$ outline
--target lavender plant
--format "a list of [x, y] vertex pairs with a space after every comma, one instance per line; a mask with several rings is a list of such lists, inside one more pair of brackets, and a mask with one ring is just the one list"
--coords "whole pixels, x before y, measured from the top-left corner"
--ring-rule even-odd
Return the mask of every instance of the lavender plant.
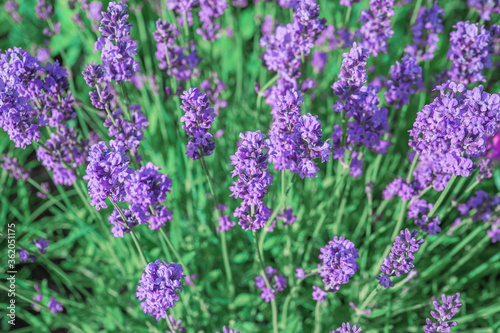
[[5, 250], [0, 271], [2, 293], [2, 332], [221, 332], [225, 333], [292, 332], [494, 332], [500, 329], [498, 295], [500, 224], [499, 198], [500, 182], [500, 33], [498, 1], [294, 0], [269, 0], [67, 1], [5, 1], [0, 18], [0, 240]]

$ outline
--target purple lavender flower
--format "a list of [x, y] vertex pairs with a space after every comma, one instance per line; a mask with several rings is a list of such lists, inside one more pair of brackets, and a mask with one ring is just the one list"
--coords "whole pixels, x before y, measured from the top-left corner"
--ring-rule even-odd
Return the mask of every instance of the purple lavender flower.
[[129, 178], [125, 180], [125, 187], [126, 195], [124, 199], [131, 204], [130, 208], [134, 217], [139, 223], [148, 224], [151, 230], [157, 230], [165, 225], [168, 221], [172, 220], [172, 212], [167, 210], [167, 207], [161, 205], [166, 199], [166, 193], [169, 192], [172, 185], [171, 179], [166, 175], [159, 173], [159, 168], [149, 161], [145, 166], [143, 166], [138, 170], [131, 174]]
[[500, 1], [498, 0], [467, 0], [467, 3], [470, 8], [474, 8], [477, 9], [480, 14], [480, 19], [484, 21], [490, 21], [491, 19], [491, 14], [494, 13], [500, 14]]
[[466, 90], [465, 85], [448, 82], [435, 88], [441, 93], [431, 104], [424, 106], [423, 110], [417, 113], [417, 117], [412, 130], [409, 130], [411, 137], [409, 144], [416, 152], [420, 154], [419, 163], [414, 173], [416, 181], [424, 188], [432, 184], [436, 190], [442, 190], [446, 184], [451, 175], [468, 177], [476, 166], [472, 158], [486, 154], [487, 148], [487, 137], [495, 134], [498, 129], [497, 123], [500, 118], [500, 94], [490, 94], [484, 91], [482, 86], [476, 87], [471, 90]]
[[176, 39], [181, 33], [174, 24], [170, 24], [166, 21], [159, 19], [156, 23], [157, 30], [152, 34], [156, 42], [156, 49], [155, 56], [160, 63], [159, 66], [160, 69], [166, 69], [169, 76], [173, 76], [179, 82], [185, 81], [198, 74], [196, 70], [200, 59], [197, 55], [195, 44], [191, 41], [190, 46], [182, 47], [176, 45]]
[[[223, 215], [223, 212], [227, 210], [229, 208], [225, 205], [219, 204], [219, 209], [221, 216], [218, 221], [219, 222], [219, 226], [215, 229], [222, 232], [227, 231], [231, 231], [229, 230], [237, 224], [229, 219], [229, 215]], [[216, 209], [215, 207], [212, 208]]]
[[359, 2], [362, 0], [340, 0], [340, 5], [344, 5], [345, 6], [350, 7], [354, 4]]
[[175, 320], [174, 316], [170, 314], [168, 317], [168, 319], [172, 325], [172, 328], [175, 330], [172, 332], [167, 330], [166, 333], [173, 333], [182, 332], [186, 330], [186, 327], [181, 327], [182, 320], [180, 319]]
[[415, 199], [411, 203], [409, 208], [407, 218], [415, 220], [415, 225], [419, 228], [424, 232], [426, 232], [430, 235], [436, 235], [441, 231], [440, 224], [439, 216], [428, 216], [433, 207], [433, 203], [428, 203], [423, 199]]
[[417, 239], [417, 229], [411, 232], [407, 229], [400, 231], [400, 235], [395, 237], [395, 241], [391, 249], [391, 252], [388, 257], [384, 258], [381, 268], [382, 274], [377, 276], [380, 284], [384, 287], [394, 287], [391, 277], [409, 273], [414, 267], [413, 262], [415, 258], [414, 255], [419, 249], [420, 245], [424, 243], [424, 239]]
[[304, 269], [302, 268], [296, 268], [296, 272], [295, 276], [300, 280], [304, 279], [306, 275]]
[[15, 146], [24, 149], [33, 141], [37, 142], [41, 136], [38, 125], [36, 121], [36, 112], [31, 103], [31, 96], [35, 86], [35, 79], [36, 73], [40, 68], [39, 62], [27, 52], [19, 48], [5, 50], [5, 53], [0, 53], [0, 99], [2, 103], [0, 106], [0, 125], [15, 144]]
[[200, 10], [198, 14], [203, 25], [196, 30], [198, 34], [202, 36], [204, 40], [210, 41], [214, 41], [222, 37], [222, 33], [219, 32], [221, 28], [221, 24], [214, 20], [222, 16], [227, 8], [227, 3], [223, 0], [200, 0]]
[[34, 238], [34, 242], [36, 246], [39, 250], [39, 251], [42, 255], [46, 253], [46, 250], [44, 250], [50, 246], [48, 246], [49, 240], [45, 240], [44, 238], [40, 238], [39, 240], [35, 240]]
[[45, 0], [37, 0], [37, 4], [35, 7], [35, 12], [38, 19], [45, 20], [45, 21], [49, 19], [54, 13], [54, 9], [52, 5]]
[[181, 264], [169, 263], [163, 261], [157, 260], [148, 264], [145, 268], [145, 273], [141, 274], [141, 277], [138, 282], [137, 291], [135, 295], [139, 301], [144, 313], [148, 313], [158, 321], [162, 318], [167, 319], [167, 312], [170, 308], [175, 306], [175, 302], [180, 299], [179, 294], [182, 290], [183, 283], [179, 280], [184, 277]]
[[483, 68], [490, 68], [492, 64], [490, 53], [491, 33], [482, 26], [480, 28], [478, 24], [472, 24], [467, 21], [465, 22], [459, 22], [452, 27], [457, 30], [450, 33], [450, 47], [446, 58], [452, 61], [452, 64], [448, 74], [452, 81], [458, 83], [462, 83], [466, 85], [476, 82], [484, 82], [486, 77], [482, 74]]
[[45, 143], [45, 148], [41, 146], [37, 149], [37, 158], [48, 170], [52, 170], [53, 174], [52, 178], [55, 184], [72, 185], [76, 180], [76, 175], [74, 169], [84, 163], [87, 150], [87, 141], [78, 138], [79, 134], [72, 128], [61, 126], [56, 133], [51, 133], [49, 138]]
[[358, 33], [361, 38], [361, 47], [366, 48], [371, 55], [376, 56], [381, 52], [386, 54], [387, 50], [387, 40], [392, 37], [394, 32], [390, 24], [390, 18], [395, 15], [394, 6], [394, 0], [370, 0], [370, 8], [367, 10], [363, 10], [360, 15], [360, 21], [364, 22], [358, 32]]
[[56, 314], [57, 312], [61, 312], [63, 311], [63, 307], [61, 302], [57, 302], [55, 297], [52, 297], [49, 301], [48, 305], [46, 306], [53, 312], [51, 313]]
[[319, 7], [315, 0], [298, 0], [294, 6], [293, 23], [278, 26], [273, 34], [266, 35], [261, 38], [260, 43], [261, 48], [266, 46], [266, 50], [262, 56], [262, 58], [269, 70], [278, 72], [281, 78], [289, 82], [296, 87], [296, 80], [300, 75], [299, 69], [302, 58], [308, 55], [320, 33], [325, 29], [325, 19], [319, 19]]
[[133, 171], [129, 166], [129, 158], [124, 154], [124, 146], [116, 145], [111, 140], [109, 149], [105, 142], [101, 141], [90, 148], [89, 156], [87, 158], [88, 164], [86, 170], [86, 175], [82, 178], [88, 181], [89, 192], [91, 199], [91, 205], [98, 210], [102, 208], [107, 208], [105, 201], [108, 197], [113, 203], [122, 202], [125, 194], [124, 181], [128, 179]]
[[322, 141], [322, 137], [321, 122], [314, 116], [310, 114], [300, 116], [302, 100], [300, 91], [291, 90], [286, 92], [283, 96], [279, 96], [272, 110], [273, 118], [269, 135], [271, 141], [272, 149], [270, 156], [270, 161], [274, 164], [274, 168], [282, 172], [286, 169], [294, 173], [298, 173], [301, 178], [305, 178], [318, 177], [316, 173], [319, 169], [313, 159], [320, 158], [322, 162], [328, 161], [331, 154], [330, 148], [331, 144], [327, 141]]
[[124, 118], [122, 110], [118, 108], [111, 114], [112, 118], [109, 115], [103, 125], [108, 128], [108, 134], [110, 137], [114, 137], [116, 142], [122, 142], [126, 153], [130, 153], [139, 160], [141, 159], [136, 149], [139, 147], [140, 141], [144, 139], [144, 132], [149, 124], [147, 119], [141, 111], [141, 107], [138, 105], [129, 105], [129, 111], [132, 111], [131, 117], [131, 121], [129, 122]]
[[367, 80], [367, 74], [365, 69], [368, 51], [354, 43], [349, 52], [342, 54], [344, 58], [337, 81], [331, 86], [337, 96], [342, 99], [332, 106], [336, 112], [344, 113], [348, 121], [346, 132], [339, 125], [335, 125], [331, 136], [333, 143], [333, 159], [341, 159], [345, 164], [345, 151], [352, 151], [350, 163], [351, 170], [350, 174], [358, 178], [362, 173], [361, 166], [363, 162], [357, 149], [363, 146], [378, 153], [385, 153], [389, 144], [381, 139], [382, 135], [388, 132], [387, 109], [378, 107], [379, 99], [376, 95], [379, 88], [370, 84], [364, 85]]
[[47, 197], [47, 195], [50, 191], [50, 186], [48, 182], [41, 182], [40, 185], [41, 191], [39, 191], [36, 193], [37, 197], [41, 198], [42, 199], [46, 199]]
[[[226, 326], [223, 326], [222, 331], [222, 333], [240, 333], [239, 331], [231, 329]], [[219, 333], [221, 332], [216, 332]]]
[[121, 210], [125, 217], [125, 221], [119, 211], [115, 208], [112, 213], [108, 218], [109, 222], [114, 226], [110, 229], [116, 239], [118, 237], [123, 239], [124, 233], [129, 233], [133, 227], [139, 224], [139, 220], [136, 216], [131, 210], [122, 208]]
[[265, 277], [261, 275], [255, 277], [255, 284], [261, 291], [261, 298], [265, 300], [266, 303], [269, 303], [271, 299], [274, 299], [277, 292], [282, 291], [287, 287], [287, 279], [281, 274], [274, 274], [278, 271], [270, 266], [268, 266], [265, 270], [266, 275], [271, 285], [272, 289], [267, 287], [266, 284]]
[[443, 29], [442, 21], [445, 13], [443, 9], [435, 2], [430, 8], [420, 7], [414, 26], [411, 29], [413, 36], [413, 44], [406, 47], [404, 51], [415, 58], [419, 61], [433, 60], [434, 56], [434, 53], [437, 49], [437, 44], [439, 40], [439, 33], [442, 33]]
[[444, 293], [442, 296], [442, 304], [436, 301], [433, 302], [435, 309], [430, 312], [432, 317], [438, 322], [434, 322], [428, 318], [426, 320], [427, 325], [423, 327], [425, 333], [446, 332], [451, 332], [451, 327], [457, 326], [457, 323], [450, 320], [459, 312], [459, 308], [463, 305], [461, 304], [459, 299], [460, 295], [458, 292], [455, 296], [446, 296]]
[[20, 248], [19, 249], [19, 257], [20, 255], [19, 261], [22, 262], [28, 262], [28, 260], [32, 263], [36, 261], [37, 257], [33, 255], [28, 254], [24, 249]]
[[1, 167], [12, 177], [18, 180], [22, 180], [26, 182], [29, 177], [30, 173], [31, 172], [26, 170], [21, 166], [19, 165], [18, 160], [17, 158], [11, 158], [6, 156], [2, 156], [3, 162], [3, 163], [0, 167]]
[[132, 77], [135, 73], [140, 71], [139, 63], [133, 57], [136, 53], [137, 47], [136, 42], [130, 39], [130, 30], [133, 25], [127, 22], [128, 16], [127, 5], [120, 2], [110, 2], [106, 12], [102, 12], [102, 16], [101, 25], [99, 29], [103, 37], [99, 37], [95, 44], [95, 51], [100, 50], [104, 74], [104, 81], [108, 82], [115, 81], [119, 83], [123, 81], [130, 81]]
[[330, 331], [329, 333], [362, 333], [362, 328], [357, 326], [358, 325], [352, 325], [348, 322], [346, 323], [342, 323], [342, 326], [338, 328], [334, 331]]
[[481, 190], [475, 192], [475, 194], [469, 198], [467, 202], [462, 204], [458, 204], [458, 210], [462, 216], [466, 216], [471, 215], [473, 222], [483, 221], [485, 223], [490, 223], [492, 227], [488, 232], [488, 236], [491, 238], [493, 243], [500, 241], [500, 215], [499, 211], [500, 203], [500, 199], [497, 195], [491, 196], [486, 192]]
[[182, 101], [181, 109], [186, 113], [179, 119], [185, 124], [181, 127], [185, 129], [188, 136], [188, 143], [186, 153], [191, 159], [196, 160], [212, 154], [215, 146], [212, 138], [212, 134], [208, 132], [215, 117], [214, 109], [210, 107], [210, 103], [207, 95], [199, 92], [198, 88], [190, 88], [189, 90], [184, 92], [180, 98]]
[[199, 0], [167, 0], [166, 5], [169, 10], [174, 10], [177, 15], [178, 13], [178, 23], [180, 27], [184, 26], [184, 17], [185, 15], [188, 26], [192, 26], [193, 22], [192, 14], [191, 10], [195, 8], [199, 7]]
[[208, 79], [204, 80], [200, 85], [200, 89], [207, 92], [205, 93], [209, 96], [209, 100], [213, 106], [216, 116], [219, 114], [219, 110], [228, 106], [227, 100], [222, 99], [221, 95], [223, 95], [227, 87], [225, 83], [219, 78], [216, 72], [212, 72]]
[[[34, 299], [32, 300], [39, 303], [42, 300], [43, 296], [40, 292], [40, 289], [38, 285], [35, 285], [34, 288], [37, 293], [37, 295], [31, 299]], [[31, 306], [34, 306], [34, 304], [31, 304]]]
[[240, 133], [241, 140], [238, 144], [238, 148], [235, 154], [231, 156], [231, 163], [235, 168], [231, 173], [233, 177], [238, 176], [238, 180], [232, 183], [234, 185], [229, 187], [232, 196], [236, 199], [240, 198], [243, 199], [240, 205], [235, 211], [233, 216], [239, 218], [239, 223], [244, 230], [250, 229], [254, 231], [262, 228], [271, 215], [272, 211], [264, 204], [263, 199], [265, 195], [268, 191], [267, 186], [272, 184], [273, 177], [268, 168], [269, 144], [265, 139], [266, 136], [259, 131], [253, 132]]
[[322, 46], [322, 49], [332, 51], [341, 48], [352, 47], [355, 37], [355, 33], [351, 32], [348, 27], [341, 29], [337, 29], [332, 25], [327, 25], [320, 35], [318, 37], [315, 42], [315, 46]]
[[333, 240], [329, 241], [324, 247], [320, 249], [321, 253], [318, 258], [323, 262], [317, 265], [321, 269], [319, 273], [323, 279], [326, 291], [337, 292], [339, 291], [341, 285], [348, 283], [349, 279], [352, 277], [359, 267], [356, 260], [359, 256], [358, 251], [353, 243], [342, 236], [340, 237], [334, 236]]
[[[100, 21], [102, 18], [102, 3], [99, 1], [93, 1], [89, 3], [89, 9], [86, 17], [93, 21]], [[122, 13], [119, 14], [123, 14], [123, 11]], [[111, 24], [111, 19], [110, 22]]]
[[407, 54], [401, 59], [401, 63], [396, 60], [396, 64], [391, 66], [391, 73], [390, 71], [391, 80], [386, 81], [386, 85], [388, 89], [385, 93], [386, 100], [389, 105], [394, 105], [397, 109], [410, 102], [410, 96], [421, 90], [424, 86], [422, 79], [422, 70], [415, 58], [412, 57]]
[[22, 21], [22, 17], [20, 16], [18, 12], [18, 8], [19, 6], [17, 2], [13, 0], [9, 0], [4, 4], [4, 8], [5, 10], [9, 15], [13, 21], [13, 22], [18, 23]]
[[324, 291], [319, 287], [314, 285], [313, 287], [313, 291], [312, 296], [313, 300], [317, 301], [318, 302], [324, 302], [325, 299], [328, 294], [328, 293]]

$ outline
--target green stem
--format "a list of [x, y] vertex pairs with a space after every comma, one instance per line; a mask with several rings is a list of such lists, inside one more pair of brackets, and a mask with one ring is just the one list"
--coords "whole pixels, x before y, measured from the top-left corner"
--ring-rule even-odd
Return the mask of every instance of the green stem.
[[279, 74], [277, 74], [272, 78], [259, 90], [257, 100], [257, 110], [260, 110], [261, 102], [262, 97], [264, 92], [279, 78]]
[[[183, 260], [179, 253], [169, 239], [162, 228], [160, 228], [160, 233], [162, 237], [163, 237], [167, 244], [167, 245], [174, 254], [177, 260], [182, 266], [184, 271], [185, 271], [186, 275], [191, 276], [188, 267]], [[208, 307], [207, 306], [199, 294], [196, 286], [192, 280], [192, 285], [201, 309], [204, 314], [210, 322], [211, 326], [213, 326], [212, 319], [212, 317], [208, 311]]]
[[[260, 265], [261, 273], [264, 278], [265, 283], [267, 287], [271, 290], [273, 290], [269, 280], [265, 271], [265, 267], [262, 253], [260, 248], [259, 245], [258, 237], [256, 232], [251, 233], [253, 236], [257, 254], [259, 265]], [[272, 311], [273, 333], [278, 333], [278, 321], [276, 301], [274, 297], [271, 301]]]
[[377, 294], [382, 288], [383, 288], [379, 283], [376, 288], [372, 290], [372, 291], [368, 296], [363, 302], [360, 307], [356, 310], [357, 312], [357, 317], [359, 317], [359, 315], [363, 313], [364, 310], [369, 304]]
[[[227, 245], [226, 234], [225, 230], [220, 232], [223, 259], [226, 276], [229, 286], [229, 292], [231, 300], [234, 296], [235, 290], [232, 273], [231, 266], [229, 260]], [[218, 213], [220, 219], [222, 216], [222, 212], [220, 208], [212, 178], [211, 176], [204, 157], [201, 158], [201, 163], [209, 183], [210, 190], [215, 202], [215, 208]]]
[[315, 322], [314, 333], [320, 333], [321, 329], [321, 311], [320, 307], [322, 303], [322, 302], [317, 301], [316, 303], [315, 310]]
[[[148, 263], [146, 259], [142, 249], [140, 246], [138, 239], [133, 230], [132, 230], [125, 224], [121, 224], [125, 227], [129, 229], [132, 238], [135, 245], [144, 264], [146, 267]], [[119, 207], [117, 203], [112, 202], [111, 198], [110, 200], [115, 208], [119, 213], [124, 223], [126, 223], [127, 220], [125, 215], [122, 210], [121, 207]]]
[[435, 214], [442, 203], [446, 197], [446, 196], [452, 187], [452, 186], [454, 182], [457, 178], [457, 176], [452, 176], [448, 183], [446, 187], [441, 194], [436, 203], [431, 211], [428, 215], [431, 216], [435, 215]]

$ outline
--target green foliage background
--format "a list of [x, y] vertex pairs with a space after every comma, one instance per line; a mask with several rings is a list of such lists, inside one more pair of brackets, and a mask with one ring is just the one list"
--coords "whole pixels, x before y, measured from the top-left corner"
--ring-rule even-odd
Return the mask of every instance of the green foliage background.
[[[376, 276], [384, 250], [394, 242], [391, 237], [402, 206], [398, 199], [383, 201], [380, 193], [391, 180], [408, 172], [408, 134], [418, 110], [432, 99], [431, 94], [424, 92], [413, 96], [409, 106], [400, 110], [388, 107], [393, 144], [387, 155], [379, 156], [367, 153], [363, 176], [354, 180], [337, 161], [322, 164], [318, 179], [295, 179], [285, 201], [299, 217], [292, 227], [267, 234], [263, 246], [266, 265], [277, 267], [289, 280], [289, 287], [277, 295], [280, 332], [312, 332], [316, 324], [315, 303], [311, 297], [312, 285], [321, 283], [320, 277], [309, 277], [296, 289], [295, 268], [315, 269], [319, 249], [335, 235], [342, 235], [354, 242], [360, 253], [360, 268], [351, 281], [320, 306], [321, 332], [333, 330], [346, 321], [362, 326], [365, 332], [421, 332], [432, 306], [433, 297], [460, 292], [463, 306], [456, 318], [458, 325], [452, 332], [500, 332], [500, 252], [486, 235], [486, 224], [463, 223], [450, 237], [447, 233], [457, 214], [451, 198], [460, 198], [462, 203], [473, 193], [467, 190], [476, 182], [474, 176], [458, 179], [439, 208], [443, 232], [438, 236], [425, 236], [427, 246], [416, 254], [418, 277], [377, 294], [372, 303], [370, 315], [357, 316], [349, 302], [360, 305], [377, 285]], [[9, 326], [3, 313], [0, 331], [16, 332], [164, 332], [168, 326], [143, 313], [134, 296], [136, 285], [144, 267], [130, 237], [113, 238], [107, 218], [112, 208], [97, 212], [90, 206], [85, 182], [81, 179], [85, 166], [80, 166], [78, 182], [72, 187], [50, 185], [53, 191], [47, 200], [38, 199], [34, 184], [17, 181], [0, 171], [0, 221], [4, 235], [7, 223], [16, 222], [17, 246], [34, 251], [33, 238], [50, 238], [49, 251], [34, 264], [17, 264], [17, 325]], [[208, 186], [201, 164], [187, 159], [184, 153], [186, 140], [178, 120], [182, 113], [174, 99], [166, 99], [163, 88], [170, 83], [154, 57], [155, 45], [152, 35], [158, 17], [173, 21], [173, 14], [158, 2], [141, 3], [143, 8], [130, 14], [133, 38], [139, 41], [138, 57], [144, 74], [155, 74], [161, 79], [159, 96], [154, 96], [147, 85], [141, 92], [127, 82], [126, 94], [132, 103], [141, 105], [151, 123], [139, 150], [145, 161], [152, 161], [173, 179], [172, 191], [167, 197], [167, 205], [175, 218], [165, 229], [191, 274], [197, 274], [196, 289], [186, 286], [173, 313], [188, 326], [187, 332], [214, 332], [227, 325], [244, 333], [271, 332], [271, 306], [260, 299], [253, 280], [259, 272], [252, 234], [236, 226], [227, 236], [236, 292], [234, 299], [230, 297], [222, 261], [220, 241], [215, 228], [217, 220]], [[280, 24], [291, 22], [291, 12], [271, 3], [260, 2], [243, 9], [231, 7], [222, 18], [222, 27], [233, 27], [234, 38], [224, 36], [211, 45], [194, 32], [200, 21], [194, 13], [195, 25], [190, 30], [201, 58], [200, 73], [189, 85], [197, 86], [214, 70], [228, 86], [225, 96], [230, 104], [214, 122], [213, 131], [224, 129], [224, 136], [216, 142], [215, 153], [206, 159], [220, 200], [233, 212], [239, 202], [229, 197], [228, 187], [231, 183], [229, 156], [234, 153], [240, 132], [260, 130], [267, 132], [271, 120], [270, 107], [265, 104], [258, 110], [254, 81], [263, 85], [275, 75], [262, 66], [259, 46], [260, 26], [264, 14], [276, 15]], [[62, 21], [62, 32], [49, 41], [52, 59], [59, 59], [71, 72], [71, 91], [81, 103], [75, 123], [86, 137], [90, 129], [96, 131], [107, 141], [107, 132], [90, 103], [87, 86], [81, 74], [85, 63], [100, 62], [100, 52], [93, 53], [93, 44], [97, 38], [86, 18], [87, 29], [81, 30], [70, 19], [75, 14], [66, 1], [57, 0], [53, 20]], [[309, 77], [318, 80], [318, 88], [305, 93], [303, 112], [319, 115], [326, 139], [340, 118], [331, 107], [336, 98], [329, 87], [337, 78], [344, 50], [329, 51], [329, 62], [323, 74], [315, 74], [308, 60], [302, 67], [302, 80]], [[0, 10], [0, 50], [16, 46], [32, 52], [44, 45], [43, 29], [48, 24], [34, 16], [35, 0], [20, 2], [21, 24], [14, 24], [4, 10]], [[429, 3], [420, 0], [405, 6], [396, 6], [396, 16], [391, 20], [395, 33], [389, 43], [389, 53], [370, 58], [367, 66], [374, 66], [370, 78], [386, 76], [412, 38], [408, 25], [416, 5]], [[438, 51], [434, 60], [424, 64], [424, 81], [428, 83], [447, 66], [448, 35], [458, 20], [479, 21], [479, 14], [468, 9], [465, 1], [438, 1], [446, 13]], [[0, 132], [0, 153], [20, 158], [37, 182], [48, 181], [50, 176], [37, 160], [32, 146], [24, 150], [16, 149], [5, 133]], [[160, 234], [142, 226], [137, 229], [141, 246], [148, 260], [178, 261]], [[320, 15], [339, 28], [346, 24], [355, 30], [360, 11], [369, 5], [365, 0], [350, 13], [336, 1], [320, 0]], [[30, 305], [36, 283], [40, 285], [45, 302], [53, 296], [64, 305], [64, 312], [54, 315], [45, 307], [36, 312]], [[274, 183], [265, 200], [273, 209], [279, 205], [282, 188], [290, 184], [292, 177], [287, 173], [283, 186], [281, 175], [274, 171]], [[500, 90], [499, 69], [487, 71], [486, 90], [492, 93]], [[474, 187], [493, 193], [499, 192], [500, 174], [496, 169], [495, 178]], [[365, 183], [375, 182], [373, 201], [365, 195]], [[429, 202], [435, 202], [441, 194], [431, 190], [424, 195]], [[6, 264], [2, 264], [0, 288], [6, 289]], [[5, 312], [7, 299], [2, 297], [0, 314]], [[209, 317], [201, 309], [202, 301], [208, 306]], [[413, 222], [405, 220], [403, 227], [414, 228]], [[2, 249], [7, 249], [7, 242], [2, 238]], [[489, 24], [499, 20], [497, 14]]]

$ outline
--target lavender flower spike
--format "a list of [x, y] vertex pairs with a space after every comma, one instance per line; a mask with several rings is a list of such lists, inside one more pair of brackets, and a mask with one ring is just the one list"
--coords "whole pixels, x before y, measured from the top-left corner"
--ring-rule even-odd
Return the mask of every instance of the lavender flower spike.
[[420, 246], [425, 241], [422, 239], [417, 239], [417, 230], [411, 232], [407, 229], [400, 231], [400, 236], [395, 236], [395, 241], [391, 249], [391, 252], [388, 257], [384, 258], [381, 268], [382, 274], [377, 276], [380, 284], [384, 287], [393, 287], [394, 285], [391, 280], [390, 277], [409, 273], [412, 268], [414, 268], [413, 262], [415, 258], [414, 255], [418, 250]]
[[214, 109], [210, 107], [210, 103], [207, 95], [199, 92], [198, 88], [191, 88], [187, 91], [184, 91], [183, 95], [180, 98], [182, 101], [181, 109], [186, 113], [180, 119], [184, 124], [182, 128], [186, 130], [188, 137], [188, 143], [186, 153], [191, 159], [196, 160], [202, 157], [212, 155], [214, 148], [214, 143], [212, 139], [213, 135], [208, 132], [215, 117]]
[[238, 176], [238, 180], [233, 182], [229, 188], [232, 193], [231, 195], [236, 199], [240, 198], [243, 199], [240, 205], [235, 211], [233, 216], [239, 218], [239, 223], [244, 230], [250, 229], [254, 231], [262, 228], [271, 215], [272, 211], [264, 204], [263, 199], [265, 195], [268, 191], [267, 186], [272, 184], [273, 177], [268, 168], [268, 156], [269, 152], [268, 143], [265, 139], [266, 136], [259, 131], [254, 132], [240, 133], [241, 140], [238, 144], [238, 148], [235, 154], [231, 156], [231, 165], [235, 166], [232, 172], [232, 177]]
[[167, 319], [167, 312], [170, 308], [175, 306], [175, 302], [180, 299], [179, 294], [182, 290], [183, 283], [179, 280], [184, 277], [182, 266], [179, 264], [171, 263], [169, 264], [164, 261], [157, 260], [148, 264], [145, 268], [145, 273], [142, 274], [138, 282], [137, 291], [135, 295], [141, 303], [141, 307], [144, 308], [143, 312], [148, 313], [158, 321], [162, 318]]
[[357, 326], [358, 325], [352, 325], [348, 322], [346, 323], [342, 323], [342, 326], [337, 329], [335, 331], [331, 331], [328, 333], [362, 333], [362, 328]]
[[370, 0], [370, 6], [369, 10], [363, 10], [360, 15], [360, 21], [363, 21], [363, 24], [359, 30], [359, 34], [361, 35], [361, 46], [367, 49], [373, 56], [377, 56], [380, 53], [387, 53], [387, 41], [394, 33], [390, 25], [390, 17], [394, 16], [395, 12], [394, 7], [394, 0]]
[[455, 296], [446, 296], [444, 293], [442, 296], [442, 304], [436, 301], [432, 302], [435, 308], [435, 312], [434, 310], [430, 312], [432, 317], [438, 321], [433, 323], [432, 320], [428, 318], [426, 320], [427, 325], [424, 326], [423, 329], [425, 333], [445, 332], [451, 332], [451, 327], [458, 325], [456, 322], [450, 320], [459, 312], [459, 308], [463, 305], [461, 304], [459, 299], [460, 295], [458, 292]]
[[133, 171], [129, 166], [129, 158], [124, 153], [124, 146], [116, 145], [111, 140], [109, 149], [105, 142], [101, 141], [90, 148], [89, 156], [87, 158], [88, 164], [86, 170], [86, 175], [82, 178], [88, 181], [89, 192], [91, 199], [91, 205], [98, 210], [101, 208], [107, 208], [105, 201], [108, 196], [113, 203], [123, 200], [125, 193], [124, 182], [130, 175]]
[[340, 237], [334, 236], [333, 240], [329, 241], [324, 247], [320, 249], [321, 253], [318, 258], [323, 262], [317, 265], [321, 268], [320, 273], [321, 276], [325, 285], [325, 290], [328, 291], [337, 292], [342, 284], [348, 283], [349, 279], [352, 277], [359, 267], [356, 260], [359, 256], [358, 251], [353, 243], [342, 236]]

